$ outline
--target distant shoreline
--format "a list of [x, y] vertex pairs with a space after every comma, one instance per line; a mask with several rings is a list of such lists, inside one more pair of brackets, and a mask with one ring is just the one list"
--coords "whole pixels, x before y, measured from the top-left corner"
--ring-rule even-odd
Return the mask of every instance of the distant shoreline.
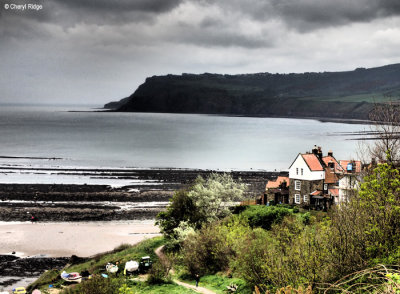
[[88, 111], [67, 111], [70, 112], [91, 112], [114, 113], [119, 113], [117, 112], [126, 113], [141, 113], [172, 114], [185, 114], [202, 115], [209, 116], [232, 117], [238, 117], [261, 118], [279, 118], [296, 119], [317, 120], [315, 121], [326, 122], [338, 123], [351, 124], [357, 124], [368, 125], [374, 123], [370, 120], [367, 120], [346, 118], [316, 117], [289, 116], [281, 116], [261, 115], [263, 114], [257, 115], [252, 114], [247, 115], [239, 114], [226, 114], [222, 113], [220, 114], [212, 113], [208, 113], [176, 112], [156, 112], [134, 111], [119, 111], [112, 109], [103, 108], [98, 110]]

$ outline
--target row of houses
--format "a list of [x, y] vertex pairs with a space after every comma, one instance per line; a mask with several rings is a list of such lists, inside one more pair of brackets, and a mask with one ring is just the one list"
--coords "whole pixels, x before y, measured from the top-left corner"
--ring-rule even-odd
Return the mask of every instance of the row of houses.
[[312, 207], [318, 209], [326, 209], [335, 204], [346, 201], [357, 186], [360, 180], [361, 172], [361, 162], [354, 160], [337, 160], [334, 156], [331, 150], [324, 156], [321, 147], [315, 146], [311, 152], [303, 153], [298, 154], [286, 173], [282, 173], [273, 181], [268, 181], [265, 192], [259, 201], [262, 204], [289, 204], [298, 205], [302, 207]]

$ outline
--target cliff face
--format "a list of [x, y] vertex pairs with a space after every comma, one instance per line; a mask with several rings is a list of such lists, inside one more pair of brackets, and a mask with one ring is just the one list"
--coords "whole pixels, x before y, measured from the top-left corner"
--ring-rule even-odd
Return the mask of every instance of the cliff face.
[[387, 96], [391, 96], [390, 100], [397, 100], [400, 92], [400, 63], [377, 68], [366, 69], [362, 68], [346, 72], [305, 73], [301, 74], [272, 74], [266, 73], [238, 75], [203, 74], [199, 75], [190, 74], [159, 76], [148, 78], [131, 96], [111, 105], [117, 111], [220, 114], [260, 116], [317, 117], [367, 119], [374, 102], [382, 102], [388, 100]]

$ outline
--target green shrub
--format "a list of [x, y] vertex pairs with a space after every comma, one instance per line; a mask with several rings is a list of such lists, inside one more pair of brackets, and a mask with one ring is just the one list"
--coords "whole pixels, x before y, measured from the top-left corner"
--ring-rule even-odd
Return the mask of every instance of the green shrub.
[[230, 249], [222, 231], [222, 227], [217, 222], [201, 229], [197, 234], [191, 235], [185, 240], [182, 251], [183, 255], [183, 261], [189, 272], [193, 275], [198, 274], [203, 275], [209, 273], [213, 274], [219, 271], [227, 269], [229, 262], [229, 256], [231, 253], [231, 249]]
[[300, 218], [304, 225], [309, 225], [311, 220], [311, 214], [308, 212], [302, 214], [301, 213]]
[[77, 286], [67, 288], [60, 293], [64, 294], [119, 294], [119, 290], [125, 283], [124, 278], [104, 278], [101, 276], [95, 276], [90, 279], [85, 281], [80, 284], [75, 285]]
[[260, 227], [264, 229], [269, 230], [273, 224], [282, 222], [283, 218], [288, 215], [292, 215], [292, 210], [284, 207], [270, 206], [262, 206], [259, 205], [255, 206], [250, 206], [240, 214], [246, 218], [247, 218], [248, 222], [251, 227]]
[[147, 281], [148, 284], [150, 285], [167, 283], [171, 282], [168, 279], [168, 271], [166, 267], [161, 262], [157, 262], [153, 264], [151, 270], [150, 268], [149, 275]]

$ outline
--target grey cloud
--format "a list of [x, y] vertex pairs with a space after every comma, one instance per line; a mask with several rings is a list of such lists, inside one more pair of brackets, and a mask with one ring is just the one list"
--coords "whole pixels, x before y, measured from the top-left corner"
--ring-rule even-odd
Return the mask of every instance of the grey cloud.
[[204, 5], [212, 5], [220, 7], [221, 10], [227, 13], [236, 13], [254, 20], [262, 22], [267, 20], [274, 19], [278, 20], [285, 24], [289, 27], [301, 31], [306, 31], [333, 26], [339, 26], [355, 22], [366, 22], [381, 18], [400, 15], [400, 1], [396, 0], [316, 0], [250, 0], [246, 1], [236, 0], [199, 0]]
[[238, 33], [228, 31], [224, 32], [204, 32], [200, 31], [194, 32], [189, 30], [186, 34], [182, 34], [174, 38], [183, 43], [187, 43], [195, 45], [202, 47], [240, 47], [249, 49], [256, 48], [270, 47], [272, 44], [264, 39], [248, 36], [244, 34], [237, 32]]
[[122, 0], [118, 1], [114, 0], [102, 0], [94, 1], [86, 0], [82, 1], [76, 0], [69, 1], [55, 0], [60, 11], [60, 13], [68, 16], [63, 18], [70, 22], [72, 18], [76, 22], [83, 22], [100, 25], [116, 25], [128, 23], [151, 22], [159, 15], [170, 11], [179, 6], [183, 0]]
[[285, 0], [277, 1], [275, 0], [273, 8], [289, 26], [294, 27], [300, 30], [307, 30], [318, 29], [323, 27], [332, 26], [343, 25], [356, 22], [367, 22], [376, 19], [400, 14], [400, 6], [392, 1], [362, 0], [358, 1], [338, 0], [334, 1], [324, 0], [317, 1], [305, 0], [295, 1]]
[[223, 20], [219, 17], [211, 17], [207, 16], [197, 23], [178, 22], [180, 23], [173, 32], [167, 36], [167, 39], [180, 43], [185, 43], [203, 47], [239, 47], [251, 49], [256, 48], [271, 47], [273, 39], [270, 34], [266, 32], [264, 35], [255, 35], [243, 28], [241, 28], [236, 24], [232, 24], [232, 19], [227, 19]]
[[[128, 23], [153, 22], [155, 18], [161, 14], [169, 12], [180, 5], [184, 0], [101, 0], [85, 0], [81, 1], [77, 0], [39, 0], [34, 3], [43, 5], [43, 9], [39, 11], [31, 11], [6, 10], [0, 7], [0, 21], [3, 26], [12, 26], [18, 23], [18, 18], [25, 20], [30, 19], [38, 22], [54, 24], [65, 28], [73, 26], [78, 23], [83, 23], [99, 25], [119, 25]], [[12, 0], [12, 3], [19, 4], [26, 4], [27, 0]], [[36, 24], [32, 22], [32, 27]]]
[[82, 1], [78, 0], [71, 0], [67, 1], [55, 0], [59, 3], [64, 6], [69, 7], [76, 9], [92, 10], [98, 12], [104, 11], [105, 12], [110, 12], [139, 11], [153, 13], [161, 13], [169, 11], [174, 8], [178, 6], [183, 0], [120, 0], [95, 0], [97, 1], [85, 0]]
[[[40, 38], [44, 40], [54, 37], [48, 31], [48, 26], [55, 26], [65, 31], [78, 25], [84, 24], [100, 26], [115, 26], [115, 28], [122, 25], [144, 23], [152, 25], [160, 15], [167, 13], [180, 5], [185, 0], [122, 0], [118, 1], [114, 0], [95, 0], [97, 1], [85, 0], [81, 1], [75, 0], [37, 0], [35, 3], [43, 5], [43, 9], [38, 11], [6, 10], [0, 6], [0, 42], [14, 38], [21, 39]], [[27, 0], [12, 0], [12, 3], [19, 4], [26, 4]]]

